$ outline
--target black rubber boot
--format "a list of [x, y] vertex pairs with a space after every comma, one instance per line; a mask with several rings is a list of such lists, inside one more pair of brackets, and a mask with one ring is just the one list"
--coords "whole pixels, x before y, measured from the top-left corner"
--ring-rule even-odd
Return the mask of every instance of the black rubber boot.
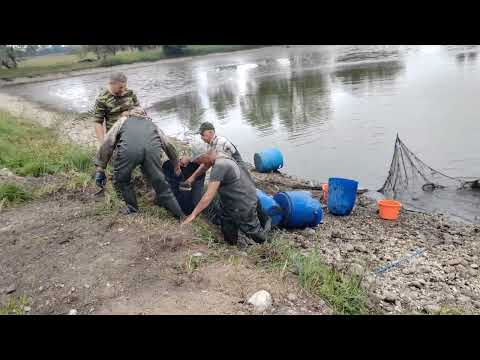
[[211, 223], [215, 225], [221, 226], [222, 222], [222, 216], [223, 212], [220, 206], [219, 200], [218, 199], [218, 195], [217, 195], [207, 208], [203, 210], [203, 214], [205, 214]]
[[222, 218], [221, 223], [221, 230], [224, 237], [225, 242], [229, 244], [230, 245], [236, 245], [238, 242], [238, 227], [234, 222], [229, 219], [225, 218]]
[[116, 182], [114, 185], [116, 190], [121, 196], [127, 205], [128, 206], [134, 209], [138, 209], [138, 206], [136, 194], [133, 188], [133, 184], [129, 183], [131, 182], [126, 183], [122, 182]]
[[271, 237], [269, 233], [271, 229], [272, 225], [272, 221], [270, 217], [268, 217], [267, 221], [265, 224], [263, 229], [261, 233], [262, 234], [261, 237], [264, 243], [265, 242], [271, 242]]
[[122, 214], [127, 215], [136, 214], [138, 211], [139, 210], [131, 205], [127, 204], [127, 208], [123, 210]]
[[175, 217], [181, 221], [183, 221], [186, 217], [179, 204], [175, 197], [174, 198], [173, 193], [171, 197], [162, 197], [160, 200], [159, 198], [157, 204], [160, 206], [165, 208], [171, 212]]

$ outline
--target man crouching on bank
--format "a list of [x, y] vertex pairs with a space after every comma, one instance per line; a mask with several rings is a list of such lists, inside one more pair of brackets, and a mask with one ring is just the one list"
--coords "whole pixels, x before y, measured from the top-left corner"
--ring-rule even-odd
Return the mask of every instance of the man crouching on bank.
[[[238, 232], [239, 230], [257, 243], [262, 243], [266, 241], [267, 237], [267, 233], [271, 227], [271, 219], [262, 212], [257, 199], [255, 186], [244, 169], [237, 164], [235, 160], [224, 154], [212, 150], [199, 156], [191, 160], [206, 167], [211, 167], [211, 172], [208, 187], [205, 193], [193, 211], [182, 224], [187, 224], [191, 222], [205, 209], [209, 206], [209, 213], [214, 213], [219, 220], [224, 238], [226, 242], [233, 245], [238, 243]], [[219, 194], [220, 206], [213, 202], [217, 193]]]

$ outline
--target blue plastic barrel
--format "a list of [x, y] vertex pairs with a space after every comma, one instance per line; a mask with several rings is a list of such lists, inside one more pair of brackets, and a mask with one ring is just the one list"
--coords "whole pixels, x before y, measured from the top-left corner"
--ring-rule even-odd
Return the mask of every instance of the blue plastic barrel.
[[306, 191], [289, 191], [287, 192], [280, 192], [274, 195], [273, 199], [278, 203], [283, 210], [284, 214], [283, 220], [281, 226], [289, 228], [296, 228], [315, 227], [322, 221], [323, 215], [323, 211], [320, 202], [312, 197], [311, 193]]
[[254, 161], [255, 167], [258, 172], [263, 173], [271, 172], [277, 170], [283, 166], [283, 156], [279, 149], [271, 148], [254, 154]]
[[282, 221], [283, 217], [283, 210], [275, 200], [270, 196], [262, 191], [258, 189], [256, 191], [257, 197], [263, 210], [272, 220], [272, 225], [278, 225]]
[[358, 186], [358, 182], [354, 180], [347, 179], [341, 178], [330, 178], [328, 184], [328, 208], [330, 212], [335, 215], [345, 216], [350, 214], [355, 204], [356, 197]]

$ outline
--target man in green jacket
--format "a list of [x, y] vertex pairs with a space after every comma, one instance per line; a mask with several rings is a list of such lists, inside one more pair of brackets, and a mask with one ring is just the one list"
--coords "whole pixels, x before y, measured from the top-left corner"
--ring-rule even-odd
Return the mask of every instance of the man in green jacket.
[[93, 111], [93, 113], [95, 124], [95, 131], [99, 144], [102, 143], [106, 133], [121, 116], [125, 112], [140, 105], [136, 95], [133, 91], [127, 88], [127, 77], [122, 73], [118, 72], [112, 74], [109, 79], [107, 89], [103, 90], [97, 97]]

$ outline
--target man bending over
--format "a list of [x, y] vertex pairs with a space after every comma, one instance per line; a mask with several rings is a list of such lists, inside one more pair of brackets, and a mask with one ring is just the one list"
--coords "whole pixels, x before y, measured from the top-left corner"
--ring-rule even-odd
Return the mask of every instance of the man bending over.
[[138, 107], [129, 112], [128, 116], [121, 117], [108, 132], [103, 143], [97, 153], [95, 163], [97, 167], [96, 174], [96, 181], [98, 186], [103, 187], [106, 181], [105, 169], [114, 152], [116, 152], [113, 162], [113, 183], [116, 190], [120, 193], [127, 205], [127, 214], [138, 212], [138, 208], [136, 196], [131, 179], [132, 172], [138, 165], [142, 166], [142, 171], [151, 183], [156, 193], [156, 204], [167, 209], [177, 218], [184, 219], [184, 215], [168, 184], [162, 171], [161, 153], [163, 149], [173, 164], [176, 173], [180, 174], [180, 168], [177, 153], [174, 147], [160, 129], [155, 125], [142, 108]]
[[[224, 236], [225, 241], [230, 244], [237, 244], [239, 230], [259, 244], [266, 241], [267, 237], [267, 233], [271, 227], [271, 219], [263, 213], [257, 199], [255, 186], [244, 169], [238, 165], [236, 161], [222, 153], [218, 153], [212, 149], [210, 151], [199, 156], [192, 161], [203, 165], [207, 168], [211, 168], [211, 172], [207, 190], [200, 201], [192, 212], [182, 224], [187, 224], [191, 222], [205, 209], [211, 204], [218, 192], [219, 195], [220, 207], [213, 203], [213, 212], [220, 220], [221, 229]], [[259, 217], [263, 219], [264, 227], [260, 222]]]

